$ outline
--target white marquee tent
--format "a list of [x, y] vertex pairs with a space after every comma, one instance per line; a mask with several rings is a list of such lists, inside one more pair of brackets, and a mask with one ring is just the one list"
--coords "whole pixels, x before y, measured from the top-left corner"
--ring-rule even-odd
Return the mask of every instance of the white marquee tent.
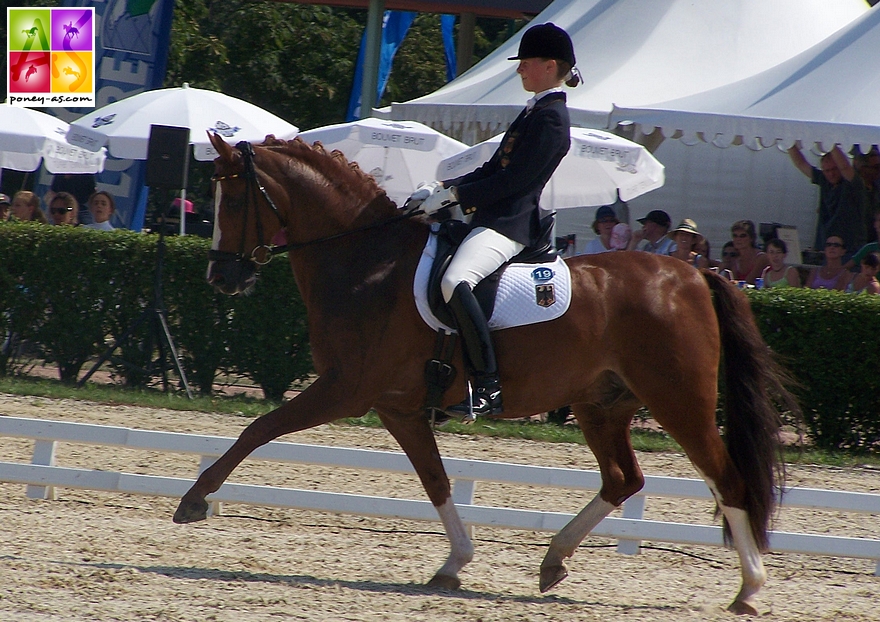
[[[865, 0], [739, 0], [732, 2], [721, 0], [555, 0], [533, 23], [553, 22], [570, 32], [585, 84], [567, 91], [573, 126], [606, 128], [614, 103], [641, 106], [688, 96], [735, 82], [771, 68], [810, 48], [868, 11]], [[631, 202], [628, 210], [634, 219], [653, 209], [665, 209], [674, 221], [693, 217], [712, 243], [714, 256], [718, 256], [720, 243], [729, 238], [729, 224], [744, 217], [758, 222], [777, 222], [798, 226], [803, 242], [811, 239], [817, 195], [810, 183], [777, 150], [719, 149], [704, 144], [689, 148], [679, 141], [664, 141], [654, 154], [666, 167], [666, 186]], [[391, 119], [419, 121], [471, 144], [500, 132], [514, 119], [527, 97], [508, 57], [515, 55], [521, 36], [520, 32], [462, 76], [433, 93], [408, 102], [392, 104], [388, 113]], [[583, 210], [567, 210], [559, 220], [559, 233], [578, 233], [578, 246], [594, 235], [589, 227], [594, 215]]]
[[[584, 84], [568, 92], [573, 126], [605, 128], [614, 102], [625, 102], [630, 106], [651, 104], [705, 91], [752, 75], [783, 62], [835, 32], [869, 9], [864, 0], [701, 0], [557, 0], [534, 19], [533, 23], [553, 22], [571, 34]], [[523, 90], [513, 62], [506, 60], [517, 52], [522, 30], [466, 73], [435, 92], [412, 101], [391, 104], [391, 117], [398, 120], [414, 120], [461, 137], [469, 145], [499, 132], [515, 118], [528, 96]], [[473, 134], [478, 126], [484, 136]]]
[[615, 108], [611, 122], [628, 120], [638, 122], [646, 134], [659, 126], [666, 137], [681, 135], [687, 141], [703, 140], [721, 146], [742, 143], [755, 147], [777, 146], [786, 149], [799, 140], [807, 147], [817, 144], [818, 151], [826, 151], [839, 142], [846, 151], [855, 144], [861, 144], [864, 152], [880, 141], [880, 73], [871, 61], [880, 49], [880, 5], [875, 7], [841, 30], [797, 56], [757, 75], [695, 95], [645, 107]]

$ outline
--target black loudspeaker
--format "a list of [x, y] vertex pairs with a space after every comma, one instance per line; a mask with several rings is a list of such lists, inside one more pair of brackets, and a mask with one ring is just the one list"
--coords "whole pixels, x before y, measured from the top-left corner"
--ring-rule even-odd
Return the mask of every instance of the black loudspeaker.
[[147, 157], [145, 181], [147, 186], [177, 189], [186, 188], [189, 156], [189, 128], [157, 125], [151, 125]]

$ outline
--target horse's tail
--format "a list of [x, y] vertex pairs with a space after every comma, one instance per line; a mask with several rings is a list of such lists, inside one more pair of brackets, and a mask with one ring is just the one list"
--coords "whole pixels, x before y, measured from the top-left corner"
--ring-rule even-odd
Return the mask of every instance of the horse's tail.
[[[720, 328], [724, 382], [725, 443], [735, 466], [745, 482], [745, 507], [757, 545], [762, 550], [767, 550], [769, 524], [777, 503], [777, 492], [782, 493], [785, 475], [778, 435], [782, 422], [780, 410], [788, 411], [799, 419], [800, 410], [796, 400], [785, 386], [793, 384], [790, 375], [777, 363], [759, 331], [747, 299], [730, 282], [711, 271], [705, 269], [703, 273], [714, 296], [714, 305]], [[725, 520], [724, 529], [725, 541], [729, 543], [731, 538], [729, 528]]]

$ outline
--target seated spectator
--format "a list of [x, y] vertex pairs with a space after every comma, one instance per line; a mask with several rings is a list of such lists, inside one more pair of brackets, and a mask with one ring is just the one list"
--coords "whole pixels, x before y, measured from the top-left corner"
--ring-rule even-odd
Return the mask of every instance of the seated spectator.
[[[870, 242], [859, 249], [845, 265], [845, 266], [849, 271], [860, 265], [862, 260], [868, 253], [880, 251], [880, 243], [876, 242]], [[873, 227], [876, 233], [876, 237], [880, 240], [880, 212], [879, 212], [873, 216]]]
[[770, 264], [764, 268], [761, 276], [764, 288], [789, 287], [801, 287], [800, 276], [796, 268], [790, 265], [785, 265], [785, 261], [788, 252], [786, 242], [777, 238], [773, 238], [767, 244], [767, 248], [766, 253]]
[[592, 228], [598, 237], [588, 242], [582, 254], [597, 254], [615, 250], [611, 245], [611, 237], [612, 231], [619, 221], [613, 208], [609, 204], [598, 208]]
[[734, 247], [739, 255], [734, 261], [733, 274], [734, 280], [741, 281], [754, 285], [756, 278], [760, 277], [764, 269], [769, 263], [766, 255], [756, 245], [757, 236], [754, 222], [750, 220], [741, 220], [734, 223], [731, 228]]
[[613, 227], [610, 240], [610, 244], [613, 250], [626, 250], [632, 236], [632, 232], [628, 224], [620, 222]]
[[53, 224], [58, 225], [63, 225], [78, 226], [79, 205], [76, 199], [72, 194], [65, 192], [57, 192], [50, 202], [49, 211]]
[[704, 237], [696, 243], [694, 250], [704, 258], [709, 268], [717, 268], [721, 266], [721, 262], [711, 258], [711, 249], [710, 244], [707, 238]]
[[90, 197], [96, 191], [95, 174], [60, 173], [53, 176], [50, 190], [43, 199], [50, 205], [56, 193], [65, 192], [72, 194], [77, 201], [79, 212], [76, 222], [86, 224], [91, 222], [91, 215], [87, 208]]
[[825, 261], [821, 267], [813, 268], [808, 276], [806, 287], [814, 289], [824, 289], [845, 291], [852, 278], [852, 273], [845, 269], [842, 259], [847, 250], [841, 236], [833, 235], [827, 238], [824, 251]]
[[643, 225], [641, 229], [633, 232], [632, 238], [628, 246], [629, 250], [639, 250], [656, 254], [667, 255], [674, 249], [674, 243], [667, 234], [672, 222], [669, 216], [664, 210], [652, 210], [644, 217], [636, 220]]
[[104, 191], [97, 191], [90, 196], [89, 201], [89, 210], [92, 218], [92, 222], [83, 226], [88, 228], [106, 231], [111, 231], [115, 229], [110, 223], [110, 219], [115, 212], [115, 202], [112, 195]]
[[8, 195], [0, 193], [0, 221], [5, 221], [9, 219], [10, 214], [11, 200]]
[[869, 220], [868, 233], [868, 242], [880, 240], [880, 235], [877, 231], [876, 226], [872, 229], [869, 222], [880, 212], [880, 152], [876, 145], [866, 154], [858, 153], [853, 159], [853, 165], [862, 182], [863, 198], [865, 205], [865, 214]]
[[877, 278], [877, 274], [880, 269], [880, 253], [876, 252], [872, 252], [865, 255], [861, 262], [861, 272], [855, 276], [846, 289], [847, 292], [854, 293], [880, 294], [880, 282]]
[[11, 206], [11, 212], [14, 220], [24, 221], [28, 222], [33, 221], [48, 224], [48, 221], [40, 206], [40, 199], [33, 192], [27, 191], [20, 191], [15, 193]]
[[698, 232], [696, 222], [690, 219], [684, 219], [677, 227], [669, 232], [669, 236], [675, 244], [675, 249], [669, 255], [682, 260], [696, 267], [708, 267], [708, 262], [705, 257], [696, 251], [696, 247], [698, 242], [704, 239], [704, 236]]

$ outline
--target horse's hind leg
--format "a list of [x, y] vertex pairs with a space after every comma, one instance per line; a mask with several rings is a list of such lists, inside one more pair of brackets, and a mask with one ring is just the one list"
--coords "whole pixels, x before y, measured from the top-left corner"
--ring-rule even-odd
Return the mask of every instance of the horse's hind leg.
[[652, 404], [652, 415], [681, 446], [709, 488], [726, 520], [732, 542], [740, 560], [742, 584], [740, 591], [727, 610], [739, 614], [757, 615], [756, 596], [765, 583], [767, 575], [762, 560], [761, 552], [754, 535], [746, 509], [747, 484], [736, 468], [718, 430], [715, 419], [715, 390], [700, 391], [694, 382], [690, 391], [687, 420], [681, 416], [681, 402], [675, 399], [658, 404]]
[[429, 582], [428, 586], [449, 589], [458, 589], [461, 583], [457, 573], [473, 559], [474, 548], [466, 529], [459, 516], [451, 497], [451, 489], [429, 421], [421, 412], [411, 415], [394, 415], [380, 411], [379, 415], [386, 428], [398, 442], [411, 461], [432, 503], [435, 507], [444, 526], [450, 545], [450, 553], [446, 561]]
[[597, 458], [602, 476], [602, 488], [594, 498], [561, 530], [552, 538], [547, 552], [541, 564], [539, 587], [541, 592], [546, 592], [568, 576], [564, 560], [570, 557], [588, 534], [607, 516], [628, 498], [640, 490], [644, 484], [644, 479], [632, 449], [629, 432], [630, 423], [640, 404], [629, 394], [624, 394], [619, 401], [604, 407], [593, 404], [578, 404], [572, 406], [572, 410], [579, 423], [589, 446]]
[[207, 495], [218, 490], [234, 468], [256, 448], [285, 434], [314, 427], [344, 417], [364, 415], [370, 405], [333, 381], [327, 375], [319, 378], [298, 396], [276, 409], [260, 417], [247, 426], [232, 446], [213, 464], [203, 472], [181, 500], [173, 518], [175, 523], [187, 523], [203, 520], [207, 517], [208, 504], [205, 499]]

